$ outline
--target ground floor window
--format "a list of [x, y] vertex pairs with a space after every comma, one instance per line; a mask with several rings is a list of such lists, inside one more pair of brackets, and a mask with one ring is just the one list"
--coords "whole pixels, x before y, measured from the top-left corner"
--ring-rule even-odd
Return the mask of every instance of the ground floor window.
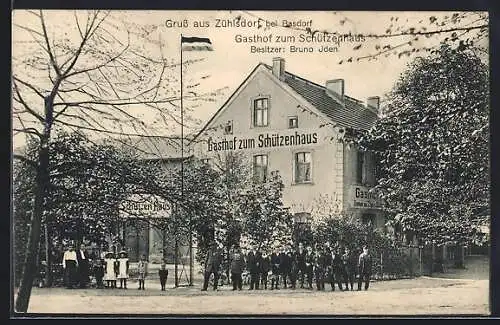
[[300, 152], [295, 154], [295, 183], [307, 183], [312, 181], [312, 156], [310, 152]]

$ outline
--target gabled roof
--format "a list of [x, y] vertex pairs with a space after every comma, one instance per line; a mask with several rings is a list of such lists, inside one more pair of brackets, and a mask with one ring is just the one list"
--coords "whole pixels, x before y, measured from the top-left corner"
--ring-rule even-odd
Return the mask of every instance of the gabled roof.
[[[333, 99], [327, 92], [326, 87], [322, 86], [291, 73], [285, 71], [285, 79], [282, 81], [301, 97], [329, 118], [332, 122], [341, 127], [359, 130], [368, 130], [374, 123], [377, 119], [377, 113], [373, 110], [363, 105], [360, 101], [346, 95], [344, 95], [343, 101], [344, 105], [342, 105], [340, 100]], [[198, 133], [194, 137], [192, 141], [205, 131], [210, 124], [219, 114], [238, 92], [242, 87], [257, 70], [261, 65], [272, 73], [272, 67], [264, 63], [259, 63], [231, 95], [227, 100], [216, 112]]]
[[[370, 128], [377, 119], [377, 113], [371, 109], [364, 106], [355, 99], [345, 95], [343, 100], [344, 106], [327, 94], [326, 86], [324, 87], [288, 72], [285, 72], [284, 78], [284, 82], [289, 86], [297, 93], [315, 107], [327, 116], [338, 125], [345, 128], [351, 128], [361, 130], [366, 130]], [[263, 65], [272, 71], [272, 67], [266, 64]]]

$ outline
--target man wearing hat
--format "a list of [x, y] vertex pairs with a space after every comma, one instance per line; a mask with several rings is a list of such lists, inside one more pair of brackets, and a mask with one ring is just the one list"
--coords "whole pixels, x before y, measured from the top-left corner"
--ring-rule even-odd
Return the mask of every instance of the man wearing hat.
[[202, 291], [207, 291], [209, 280], [212, 272], [214, 276], [213, 291], [217, 290], [219, 279], [219, 268], [221, 261], [221, 257], [219, 252], [215, 243], [212, 243], [210, 247], [205, 260], [204, 281]]
[[363, 252], [359, 255], [358, 264], [358, 271], [359, 275], [358, 284], [358, 289], [356, 290], [360, 291], [362, 287], [362, 282], [364, 281], [365, 283], [364, 290], [368, 290], [370, 282], [370, 280], [372, 269], [372, 259], [369, 253], [368, 247], [367, 246], [363, 246]]

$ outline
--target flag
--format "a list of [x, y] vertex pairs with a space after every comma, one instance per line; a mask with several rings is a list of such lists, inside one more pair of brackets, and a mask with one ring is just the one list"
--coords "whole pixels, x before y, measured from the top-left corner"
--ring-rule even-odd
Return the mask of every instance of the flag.
[[195, 37], [186, 37], [182, 36], [181, 38], [181, 42], [182, 50], [185, 51], [213, 51], [213, 47], [211, 42], [209, 38]]

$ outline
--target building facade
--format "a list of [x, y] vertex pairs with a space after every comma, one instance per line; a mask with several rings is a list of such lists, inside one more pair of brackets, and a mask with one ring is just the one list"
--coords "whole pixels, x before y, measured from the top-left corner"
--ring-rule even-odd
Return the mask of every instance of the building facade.
[[[145, 255], [150, 263], [157, 264], [163, 262], [170, 264], [175, 264], [175, 242], [172, 225], [176, 212], [175, 206], [167, 200], [155, 195], [136, 194], [130, 197], [120, 206], [120, 212], [123, 222], [120, 229], [123, 246], [118, 248], [128, 251], [130, 260], [136, 262], [141, 255]], [[167, 173], [180, 169], [182, 160], [191, 159], [188, 155], [184, 156], [181, 150], [180, 140], [149, 137], [139, 139], [132, 143], [126, 144], [135, 152], [143, 164], [154, 164], [162, 168]], [[178, 264], [189, 265], [189, 244], [188, 237], [186, 236], [178, 239]]]
[[271, 171], [278, 171], [284, 183], [283, 200], [299, 222], [317, 214], [332, 213], [353, 215], [378, 227], [384, 227], [385, 219], [379, 200], [370, 190], [375, 184], [375, 166], [373, 156], [341, 141], [343, 137], [349, 130], [368, 130], [376, 120], [379, 107], [379, 97], [369, 97], [366, 106], [360, 101], [346, 95], [344, 91], [344, 81], [340, 79], [328, 80], [323, 87], [286, 71], [284, 58], [274, 58], [272, 65], [259, 63], [249, 75], [196, 136], [190, 145], [193, 155], [210, 162], [232, 153], [240, 152], [253, 171], [254, 177], [265, 179]]

